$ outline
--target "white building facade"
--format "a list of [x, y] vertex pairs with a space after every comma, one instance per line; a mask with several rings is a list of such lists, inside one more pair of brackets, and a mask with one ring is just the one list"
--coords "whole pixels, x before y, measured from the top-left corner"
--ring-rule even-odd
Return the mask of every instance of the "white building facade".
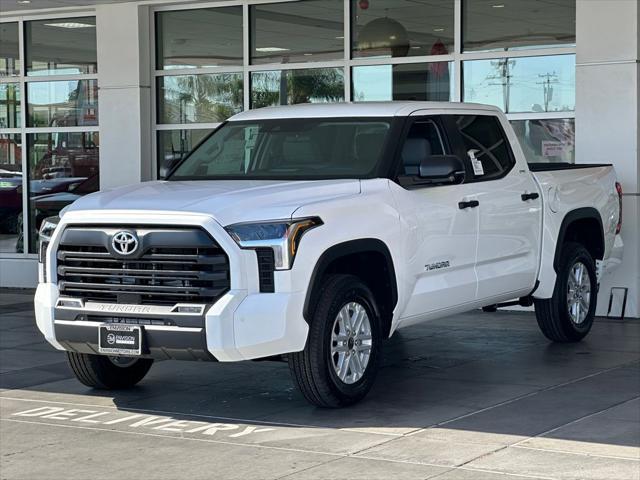
[[640, 7], [637, 0], [297, 0], [276, 2], [259, 0], [177, 1], [2, 0], [0, 7], [0, 287], [34, 287], [36, 280], [36, 230], [42, 219], [81, 195], [95, 190], [161, 178], [169, 167], [223, 120], [240, 111], [261, 106], [308, 102], [407, 100], [469, 101], [497, 105], [507, 113], [530, 162], [614, 163], [623, 187], [625, 260], [621, 268], [603, 279], [598, 314], [607, 315], [613, 287], [612, 313], [619, 315], [626, 288], [626, 317], [640, 317], [640, 152], [639, 148], [640, 100]]

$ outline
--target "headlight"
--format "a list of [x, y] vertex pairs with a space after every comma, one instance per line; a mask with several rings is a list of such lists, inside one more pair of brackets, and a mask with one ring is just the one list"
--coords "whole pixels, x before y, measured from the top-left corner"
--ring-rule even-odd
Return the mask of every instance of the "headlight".
[[53, 217], [48, 217], [43, 220], [39, 230], [39, 238], [40, 242], [49, 242], [52, 236], [55, 229], [60, 221], [60, 216], [51, 216]]
[[231, 225], [225, 228], [240, 247], [248, 249], [265, 248], [271, 248], [274, 252], [275, 270], [285, 270], [291, 268], [302, 236], [309, 230], [323, 224], [319, 217], [310, 218], [281, 221], [246, 223]]

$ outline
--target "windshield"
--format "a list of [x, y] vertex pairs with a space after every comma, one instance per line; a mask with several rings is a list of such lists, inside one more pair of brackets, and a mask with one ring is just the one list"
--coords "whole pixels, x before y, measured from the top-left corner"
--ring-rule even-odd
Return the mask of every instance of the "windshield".
[[176, 169], [169, 180], [220, 179], [284, 179], [303, 180], [329, 178], [368, 178], [377, 174], [384, 144], [390, 128], [391, 119], [361, 118], [317, 118], [313, 119], [284, 119], [229, 122], [221, 127], [195, 149]]

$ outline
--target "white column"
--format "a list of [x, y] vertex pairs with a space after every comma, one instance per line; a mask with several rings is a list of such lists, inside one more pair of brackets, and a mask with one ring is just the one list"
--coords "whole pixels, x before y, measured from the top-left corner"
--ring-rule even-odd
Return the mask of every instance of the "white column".
[[640, 198], [639, 194], [640, 174], [639, 131], [640, 74], [639, 55], [640, 47], [639, 30], [640, 8], [637, 0], [576, 0], [577, 53], [576, 76], [576, 163], [613, 163], [625, 193], [623, 200], [623, 225], [622, 236], [625, 246], [623, 265], [613, 273], [604, 277], [601, 286], [597, 314], [606, 315], [611, 287], [627, 287], [629, 291], [626, 315], [632, 317], [640, 317]]
[[96, 5], [97, 39], [97, 49], [99, 80], [100, 169], [100, 179], [101, 189], [129, 184], [151, 179], [152, 166], [151, 159], [151, 91], [150, 84], [151, 70], [149, 54], [150, 50], [150, 8], [132, 3]]

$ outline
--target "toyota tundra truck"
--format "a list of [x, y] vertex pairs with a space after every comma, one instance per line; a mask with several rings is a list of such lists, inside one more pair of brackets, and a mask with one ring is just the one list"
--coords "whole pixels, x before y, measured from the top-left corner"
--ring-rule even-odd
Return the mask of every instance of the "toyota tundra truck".
[[261, 359], [287, 360], [295, 384], [310, 403], [327, 408], [357, 403], [370, 390], [379, 368], [385, 339], [401, 328], [470, 310], [510, 303], [533, 306], [541, 332], [553, 342], [577, 342], [587, 335], [593, 325], [599, 281], [604, 271], [621, 262], [621, 189], [611, 165], [549, 163], [528, 165], [509, 121], [500, 110], [484, 105], [420, 102], [284, 106], [247, 111], [228, 119], [173, 168], [166, 179], [92, 193], [43, 222], [40, 232], [40, 281], [35, 297], [37, 325], [49, 343], [68, 354], [69, 365], [81, 383], [99, 389], [128, 388], [143, 379], [155, 359], [231, 362]]

